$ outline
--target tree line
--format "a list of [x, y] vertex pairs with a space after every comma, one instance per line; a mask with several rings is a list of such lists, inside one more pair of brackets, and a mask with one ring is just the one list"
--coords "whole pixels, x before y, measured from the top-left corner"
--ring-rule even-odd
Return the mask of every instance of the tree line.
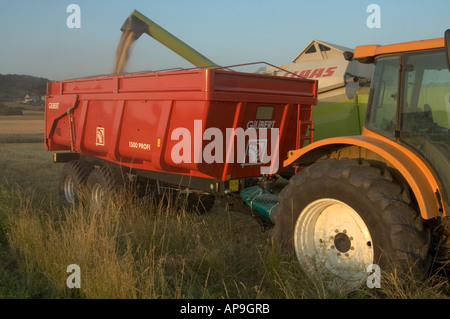
[[46, 85], [49, 80], [45, 78], [36, 77], [27, 75], [22, 75], [10, 74], [4, 75], [0, 74], [0, 101], [16, 101], [23, 100], [26, 95], [35, 96], [41, 96], [46, 94]]

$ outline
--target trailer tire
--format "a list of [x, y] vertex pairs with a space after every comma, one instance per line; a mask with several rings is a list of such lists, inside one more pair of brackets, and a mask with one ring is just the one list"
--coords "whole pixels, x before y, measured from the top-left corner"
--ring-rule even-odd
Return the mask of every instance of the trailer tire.
[[78, 203], [84, 195], [87, 178], [95, 167], [89, 162], [82, 160], [73, 160], [64, 164], [60, 175], [59, 192], [61, 199], [66, 203], [71, 204]]
[[187, 210], [190, 211], [195, 212], [199, 214], [203, 214], [207, 213], [211, 210], [215, 203], [215, 196], [207, 193], [194, 192], [194, 193], [189, 194], [187, 204]]
[[125, 188], [126, 184], [126, 177], [124, 173], [120, 167], [107, 164], [106, 165], [96, 168], [92, 171], [87, 180], [87, 186], [89, 197], [90, 203], [94, 206], [99, 207], [103, 206], [110, 197], [118, 194]]
[[381, 170], [366, 164], [360, 164], [358, 160], [344, 160], [330, 159], [315, 163], [296, 174], [280, 194], [280, 202], [272, 215], [275, 225], [272, 233], [274, 241], [294, 251], [299, 262], [308, 277], [314, 281], [322, 281], [330, 290], [351, 291], [359, 287], [367, 280], [368, 270], [371, 265], [378, 265], [381, 271], [392, 271], [396, 269], [398, 273], [411, 275], [416, 279], [422, 279], [428, 268], [427, 260], [430, 240], [429, 229], [424, 227], [420, 214], [412, 208], [401, 187], [394, 182], [388, 173], [382, 174]]

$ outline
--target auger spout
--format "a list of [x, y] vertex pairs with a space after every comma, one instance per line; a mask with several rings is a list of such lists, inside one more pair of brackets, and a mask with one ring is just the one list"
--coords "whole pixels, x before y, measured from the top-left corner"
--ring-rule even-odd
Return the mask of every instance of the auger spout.
[[202, 68], [208, 68], [217, 67], [217, 64], [210, 60], [200, 53], [182, 41], [136, 10], [134, 10], [124, 23], [121, 29], [123, 31], [132, 31], [134, 34], [134, 40], [136, 40], [144, 33], [149, 35], [162, 44], [188, 61], [197, 67]]

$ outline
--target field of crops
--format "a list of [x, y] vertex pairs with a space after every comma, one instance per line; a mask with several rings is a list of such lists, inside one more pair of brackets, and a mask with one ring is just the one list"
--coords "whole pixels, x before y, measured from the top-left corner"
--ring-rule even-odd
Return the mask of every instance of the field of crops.
[[[103, 210], [80, 205], [68, 206], [62, 203], [58, 195], [58, 179], [62, 164], [53, 164], [49, 153], [43, 149], [43, 119], [35, 116], [0, 118], [0, 298], [166, 298], [170, 299], [181, 298], [285, 299], [350, 298], [448, 298], [448, 280], [435, 275], [419, 283], [383, 273], [380, 289], [363, 288], [348, 295], [328, 293], [322, 283], [312, 283], [304, 276], [294, 256], [273, 246], [268, 232], [262, 232], [258, 224], [251, 216], [228, 210], [218, 202], [209, 214], [201, 215], [186, 212], [184, 208], [163, 204], [154, 199], [115, 198]], [[79, 265], [81, 272], [81, 288], [69, 288], [67, 267], [73, 264]]]

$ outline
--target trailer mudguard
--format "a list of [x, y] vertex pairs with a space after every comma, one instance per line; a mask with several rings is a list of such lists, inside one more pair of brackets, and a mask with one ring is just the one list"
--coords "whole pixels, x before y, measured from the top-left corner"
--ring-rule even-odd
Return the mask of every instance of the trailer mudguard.
[[362, 158], [366, 158], [368, 153], [372, 153], [377, 155], [383, 159], [387, 164], [400, 172], [410, 187], [417, 201], [421, 214], [424, 219], [429, 219], [441, 216], [441, 211], [445, 217], [449, 214], [441, 198], [438, 194], [442, 194], [439, 184], [432, 171], [418, 155], [406, 148], [393, 141], [375, 134], [364, 128], [362, 136], [354, 136], [330, 138], [315, 142], [301, 149], [290, 151], [287, 159], [283, 163], [285, 167], [290, 166], [295, 166], [312, 163], [319, 160], [328, 158], [334, 152], [347, 147], [356, 147], [356, 152], [345, 153], [345, 157]]

